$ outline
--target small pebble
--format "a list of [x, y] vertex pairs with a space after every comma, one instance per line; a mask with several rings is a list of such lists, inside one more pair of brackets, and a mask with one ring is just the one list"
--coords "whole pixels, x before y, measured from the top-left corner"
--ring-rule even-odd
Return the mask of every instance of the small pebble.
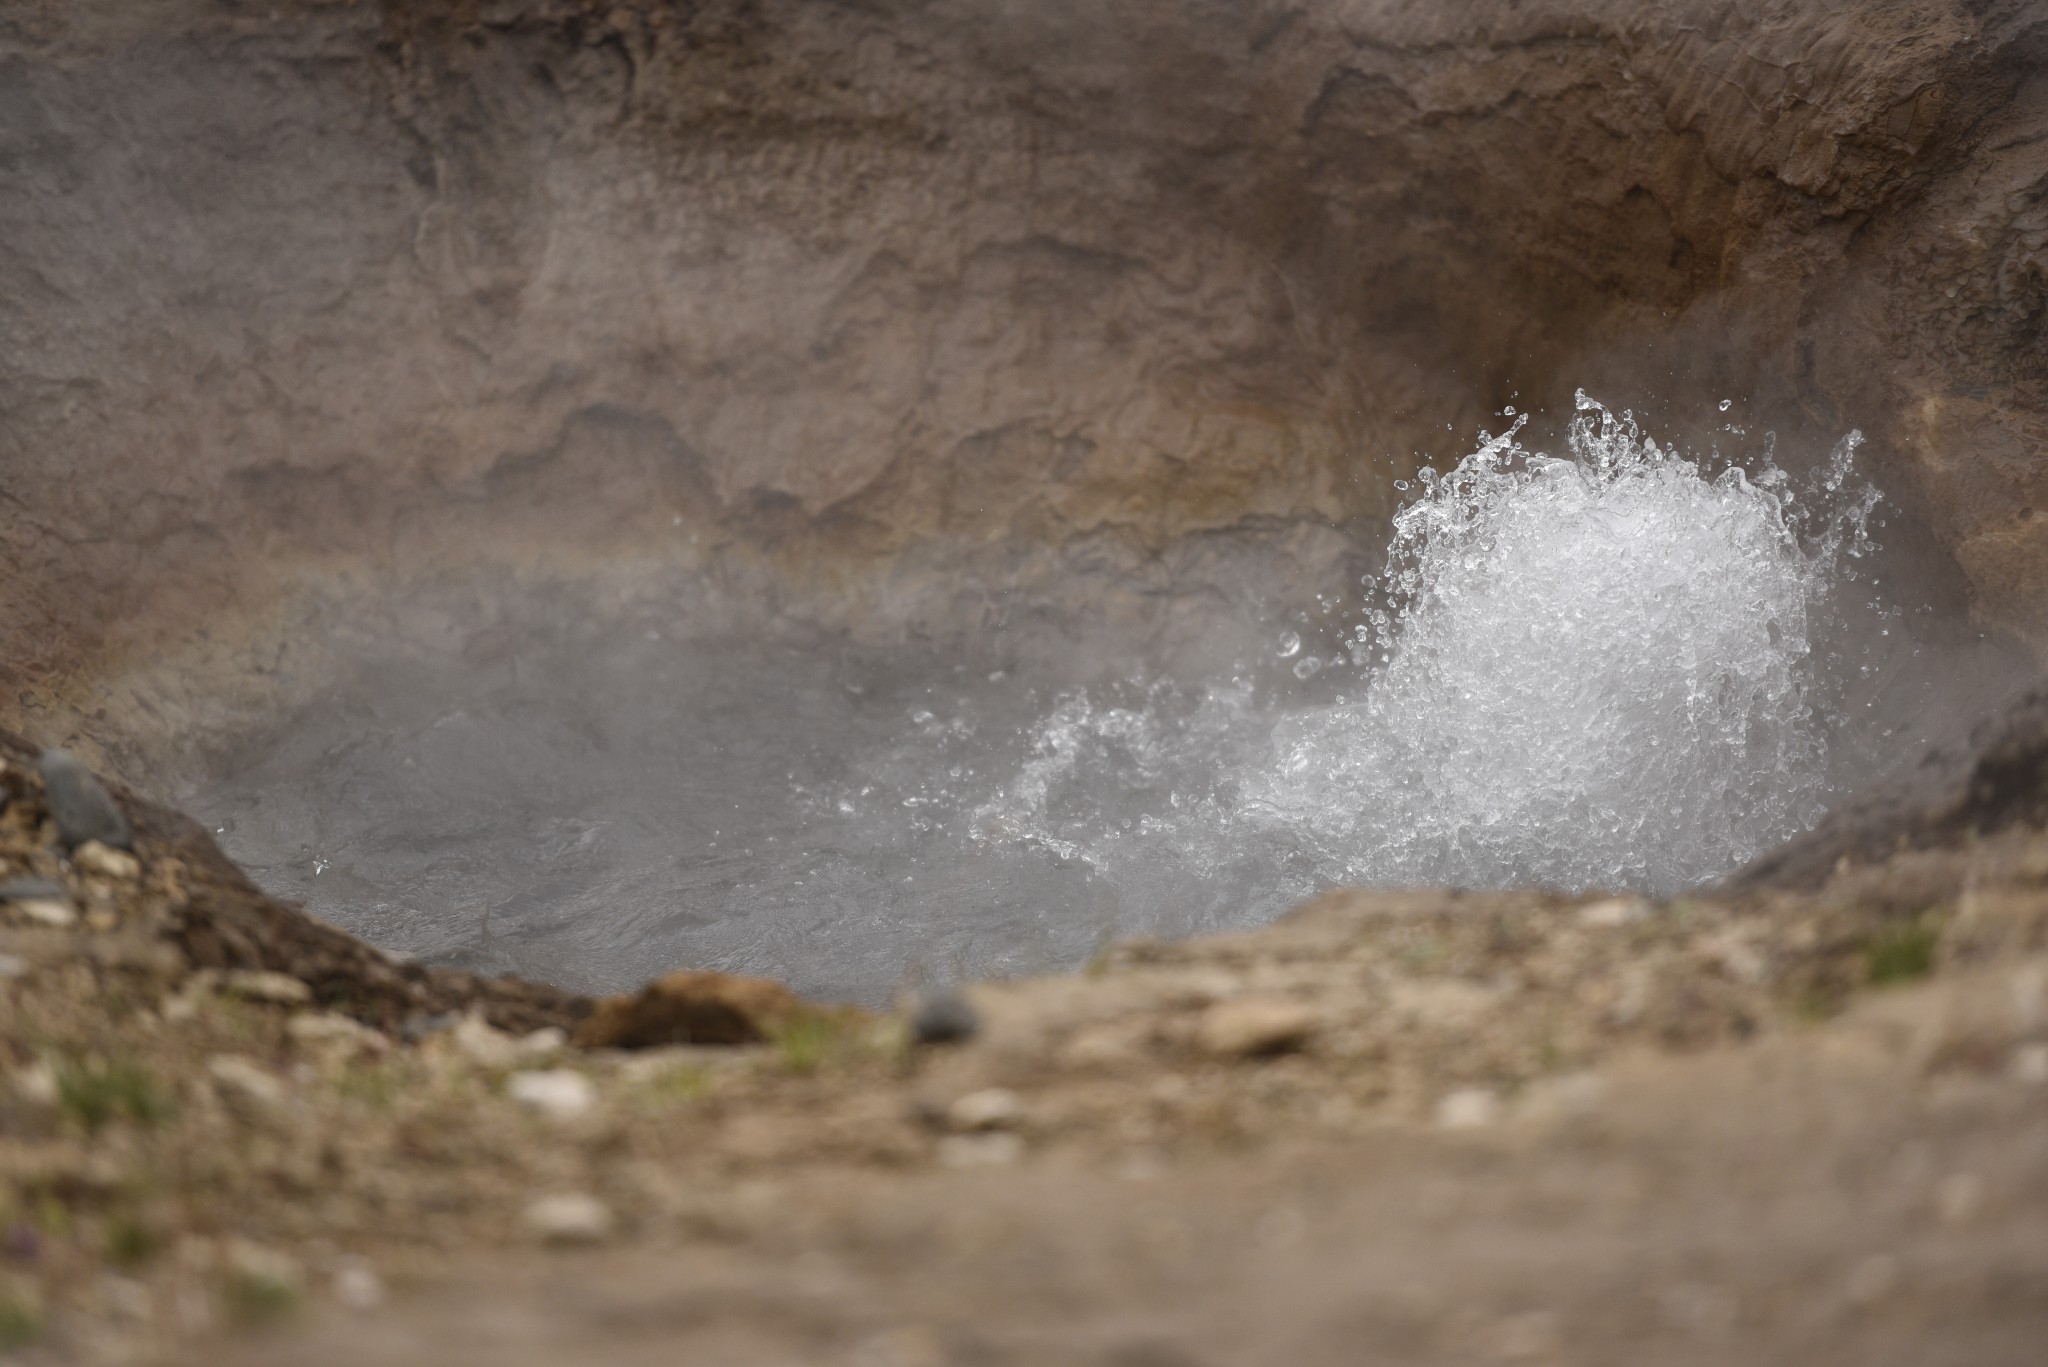
[[1611, 898], [1583, 904], [1578, 911], [1578, 920], [1583, 925], [1599, 928], [1617, 927], [1645, 919], [1650, 913], [1650, 906], [1639, 898]]
[[25, 900], [12, 903], [13, 910], [22, 917], [39, 924], [55, 928], [68, 928], [76, 924], [78, 917], [75, 909], [68, 901], [46, 900]]
[[1500, 1118], [1501, 1101], [1493, 1091], [1483, 1088], [1464, 1088], [1447, 1093], [1438, 1103], [1435, 1115], [1436, 1124], [1441, 1128], [1455, 1130], [1470, 1130], [1484, 1128], [1493, 1124]]
[[254, 1061], [237, 1055], [216, 1055], [208, 1060], [208, 1071], [224, 1101], [246, 1110], [262, 1111], [277, 1107], [286, 1097], [283, 1084]]
[[582, 1073], [567, 1068], [514, 1073], [507, 1083], [507, 1095], [523, 1106], [556, 1120], [570, 1120], [589, 1112], [595, 1104], [596, 1092], [589, 1079]]
[[920, 1045], [940, 1045], [960, 1043], [973, 1038], [981, 1029], [979, 1013], [958, 991], [944, 990], [921, 997], [912, 1016], [910, 1028], [913, 1042]]
[[24, 976], [29, 972], [28, 962], [15, 955], [0, 953], [0, 979], [12, 979]]
[[528, 1205], [524, 1213], [525, 1222], [545, 1241], [554, 1244], [587, 1244], [600, 1242], [609, 1237], [614, 1227], [613, 1213], [603, 1202], [586, 1193], [562, 1193], [539, 1198]]
[[344, 1307], [359, 1311], [375, 1309], [383, 1303], [386, 1293], [382, 1281], [373, 1269], [361, 1263], [352, 1263], [339, 1269], [333, 1274], [332, 1287], [335, 1298]]
[[990, 1088], [967, 1094], [955, 1100], [946, 1112], [948, 1126], [958, 1132], [988, 1131], [1013, 1127], [1021, 1117], [1022, 1108], [1020, 1100], [1014, 1092], [999, 1088]]
[[67, 900], [70, 894], [64, 884], [47, 878], [23, 876], [9, 879], [0, 883], [0, 903], [47, 900]]
[[568, 1035], [559, 1027], [550, 1026], [537, 1029], [520, 1038], [517, 1042], [518, 1052], [524, 1058], [542, 1058], [562, 1052], [568, 1045]]
[[2029, 1043], [2018, 1047], [2013, 1052], [2009, 1066], [2011, 1075], [2016, 1081], [2030, 1085], [2048, 1085], [2048, 1043]]
[[1301, 1003], [1281, 998], [1246, 997], [1227, 1000], [1207, 1009], [1197, 1029], [1196, 1042], [1204, 1052], [1220, 1057], [1257, 1057], [1292, 1051], [1303, 1047], [1315, 1033], [1320, 1022], [1315, 1010]]
[[223, 993], [249, 1000], [281, 1005], [294, 1006], [310, 1003], [313, 995], [311, 989], [305, 982], [288, 974], [266, 971], [237, 970], [228, 974], [220, 985]]
[[464, 1015], [448, 1033], [456, 1047], [474, 1063], [483, 1068], [509, 1068], [520, 1060], [520, 1040], [492, 1026], [478, 1014]]
[[59, 1091], [55, 1072], [49, 1063], [40, 1060], [20, 1068], [13, 1076], [12, 1085], [17, 1094], [31, 1103], [42, 1106], [55, 1106], [59, 1098]]
[[235, 1276], [249, 1282], [287, 1294], [296, 1294], [303, 1287], [304, 1275], [300, 1263], [290, 1254], [243, 1239], [229, 1239], [222, 1250], [222, 1261]]
[[126, 818], [98, 778], [78, 758], [59, 748], [43, 751], [38, 764], [44, 784], [46, 804], [67, 849], [74, 849], [91, 840], [117, 849], [126, 850], [132, 847], [132, 831]]
[[73, 866], [83, 872], [118, 881], [135, 881], [141, 874], [141, 862], [133, 855], [93, 839], [80, 844], [72, 853]]
[[389, 1041], [379, 1033], [348, 1017], [333, 1013], [303, 1013], [291, 1017], [286, 1029], [293, 1039], [308, 1044], [343, 1042], [371, 1046], [388, 1045]]

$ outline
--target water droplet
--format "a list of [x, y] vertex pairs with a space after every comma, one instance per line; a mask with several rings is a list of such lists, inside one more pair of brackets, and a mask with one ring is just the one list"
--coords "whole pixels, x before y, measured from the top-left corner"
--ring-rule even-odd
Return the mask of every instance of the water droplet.
[[1322, 668], [1322, 662], [1320, 658], [1313, 655], [1303, 657], [1292, 667], [1295, 678], [1304, 680], [1312, 676]]
[[1280, 639], [1278, 645], [1278, 656], [1282, 659], [1291, 658], [1301, 650], [1302, 644], [1300, 636], [1293, 632], [1286, 632]]
[[1732, 406], [1732, 400], [1724, 399], [1719, 402], [1718, 407], [1720, 411], [1725, 412], [1729, 410]]
[[1517, 410], [1515, 406], [1511, 404], [1504, 407], [1502, 411], [1502, 415], [1511, 417], [1515, 415]]

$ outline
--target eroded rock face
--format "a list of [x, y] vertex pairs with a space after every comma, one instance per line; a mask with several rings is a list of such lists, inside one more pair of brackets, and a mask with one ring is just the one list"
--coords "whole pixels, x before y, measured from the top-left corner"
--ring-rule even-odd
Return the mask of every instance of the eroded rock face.
[[[266, 662], [222, 643], [303, 583], [414, 582], [479, 563], [583, 573], [628, 559], [688, 572], [712, 597], [886, 633], [972, 621], [998, 582], [1014, 595], [1069, 593], [1141, 619], [1167, 589], [1196, 596], [1234, 582], [1226, 545], [1315, 573], [1375, 545], [1398, 477], [1458, 442], [1504, 402], [1557, 410], [1581, 384], [1700, 425], [1732, 393], [1797, 456], [1855, 425], [1914, 525], [1896, 532], [1939, 610], [2048, 646], [2044, 301], [2048, 299], [2048, 19], [2029, 3], [1211, 6], [1038, 4], [445, 4], [119, 5], [16, 5], [0, 23], [0, 369], [5, 720], [100, 741], [203, 721], [204, 699], [265, 687]], [[211, 654], [206, 686], [86, 684], [139, 666], [167, 644]]]

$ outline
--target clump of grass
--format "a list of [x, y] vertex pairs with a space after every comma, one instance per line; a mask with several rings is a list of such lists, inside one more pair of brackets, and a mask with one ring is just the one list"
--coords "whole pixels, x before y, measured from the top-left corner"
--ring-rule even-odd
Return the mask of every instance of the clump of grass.
[[244, 1268], [232, 1274], [223, 1287], [223, 1298], [228, 1315], [235, 1322], [246, 1327], [257, 1327], [276, 1323], [288, 1317], [297, 1309], [300, 1299], [299, 1288], [290, 1279]]
[[1867, 981], [1873, 985], [1887, 985], [1913, 981], [1927, 976], [1932, 972], [1940, 931], [1939, 926], [1925, 917], [1915, 921], [1887, 928], [1872, 935], [1865, 943], [1863, 949]]
[[822, 1012], [805, 1012], [793, 1018], [770, 1036], [784, 1070], [801, 1075], [814, 1073], [843, 1047], [843, 1033], [838, 1023]]
[[158, 1125], [172, 1116], [172, 1103], [147, 1070], [130, 1059], [80, 1060], [60, 1064], [54, 1072], [59, 1109], [89, 1133], [97, 1133], [115, 1120], [126, 1119], [146, 1128]]
[[30, 1218], [35, 1229], [43, 1235], [56, 1239], [66, 1238], [72, 1233], [73, 1221], [70, 1208], [53, 1191], [43, 1190], [36, 1197], [33, 1211]]
[[1842, 1009], [1841, 991], [1816, 983], [1801, 987], [1790, 998], [1789, 1007], [1795, 1019], [1808, 1024], [1819, 1024], [1831, 1019]]
[[1397, 947], [1396, 956], [1403, 967], [1412, 971], [1425, 972], [1438, 967], [1449, 955], [1451, 948], [1436, 936], [1424, 933], [1409, 936]]
[[42, 1337], [45, 1328], [42, 1314], [35, 1304], [15, 1294], [0, 1291], [0, 1352], [10, 1353], [29, 1347]]
[[336, 1090], [341, 1097], [364, 1104], [378, 1111], [389, 1111], [393, 1107], [401, 1089], [397, 1077], [389, 1066], [378, 1064], [351, 1065], [337, 1079]]
[[1114, 926], [1105, 926], [1100, 933], [1083, 968], [1083, 975], [1089, 978], [1099, 978], [1106, 974], [1113, 965], [1117, 946]]
[[145, 1265], [156, 1257], [164, 1248], [164, 1239], [159, 1231], [138, 1215], [129, 1212], [115, 1215], [106, 1225], [102, 1238], [103, 1252], [108, 1261], [119, 1268], [132, 1269]]
[[699, 1099], [709, 1090], [710, 1076], [704, 1067], [692, 1065], [679, 1065], [662, 1069], [648, 1080], [642, 1092], [649, 1101], [662, 1104], [690, 1102]]

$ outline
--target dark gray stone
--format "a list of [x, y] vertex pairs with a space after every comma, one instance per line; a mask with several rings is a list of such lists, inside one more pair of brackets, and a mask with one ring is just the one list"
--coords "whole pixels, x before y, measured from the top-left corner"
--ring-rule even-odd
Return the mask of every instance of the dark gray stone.
[[431, 1036], [451, 1029], [462, 1020], [461, 1014], [453, 1011], [435, 1014], [417, 1014], [406, 1019], [400, 1026], [400, 1036], [406, 1043], [417, 1043]]
[[62, 884], [50, 879], [31, 876], [23, 876], [0, 882], [0, 903], [45, 900], [65, 900], [69, 898], [69, 890]]
[[981, 1025], [979, 1015], [970, 1003], [957, 992], [950, 989], [924, 995], [918, 1002], [911, 1021], [911, 1031], [914, 1042], [921, 1045], [952, 1044], [966, 1041], [978, 1033]]
[[38, 764], [44, 782], [46, 803], [66, 848], [74, 848], [92, 839], [114, 848], [128, 849], [133, 846], [129, 823], [104, 786], [90, 770], [74, 756], [59, 748], [43, 751]]

